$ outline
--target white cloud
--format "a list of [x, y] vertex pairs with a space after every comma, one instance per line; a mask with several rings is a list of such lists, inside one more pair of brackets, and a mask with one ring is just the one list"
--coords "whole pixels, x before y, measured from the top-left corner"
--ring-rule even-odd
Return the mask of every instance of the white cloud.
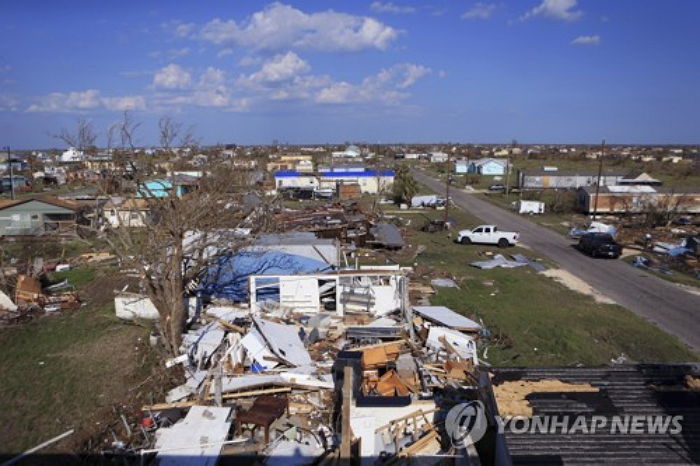
[[123, 96], [121, 97], [106, 97], [102, 99], [103, 104], [106, 109], [115, 111], [136, 110], [145, 110], [146, 106], [146, 102], [143, 96]]
[[574, 10], [577, 4], [577, 0], [542, 0], [542, 3], [535, 7], [519, 18], [522, 22], [534, 17], [541, 17], [558, 20], [569, 21], [574, 21], [580, 19], [583, 14], [582, 10]]
[[311, 68], [306, 61], [302, 59], [296, 54], [290, 51], [283, 55], [277, 55], [264, 63], [260, 70], [250, 75], [248, 79], [253, 82], [257, 83], [261, 82], [270, 83], [285, 81], [293, 78], [298, 75], [308, 72]]
[[391, 2], [374, 1], [370, 6], [370, 9], [375, 12], [384, 13], [404, 14], [415, 13], [417, 8], [410, 6], [403, 6], [397, 5]]
[[16, 96], [8, 94], [0, 94], [0, 111], [11, 111], [13, 112], [19, 110], [19, 100]]
[[188, 87], [191, 83], [191, 75], [183, 68], [179, 65], [175, 64], [170, 64], [155, 73], [153, 80], [153, 87], [165, 89], [183, 89]]
[[577, 37], [571, 41], [571, 45], [599, 45], [601, 41], [600, 35], [583, 35]]
[[170, 31], [175, 35], [179, 37], [187, 37], [191, 35], [194, 31], [197, 26], [193, 23], [184, 23], [178, 20], [173, 20], [160, 24], [163, 28]]
[[263, 60], [262, 58], [258, 56], [254, 56], [246, 55], [239, 60], [238, 65], [242, 67], [248, 67], [257, 65], [261, 64]]
[[170, 57], [173, 58], [177, 58], [187, 56], [191, 53], [191, 49], [189, 47], [185, 47], [183, 48], [175, 49], [171, 49], [167, 52]]
[[212, 67], [208, 67], [204, 72], [200, 74], [196, 82], [192, 82], [191, 76], [189, 77], [187, 86], [175, 87], [161, 87], [162, 91], [155, 95], [155, 106], [160, 109], [190, 105], [205, 107], [214, 107], [223, 108], [228, 107], [233, 103], [232, 91], [228, 85], [226, 75], [223, 70]]
[[105, 109], [113, 111], [134, 110], [142, 110], [146, 108], [145, 98], [141, 96], [131, 96], [103, 97], [98, 89], [90, 89], [89, 90], [76, 92], [64, 93], [55, 92], [38, 98], [36, 104], [32, 104], [27, 110], [29, 112], [79, 112], [90, 111], [100, 109]]
[[259, 50], [302, 49], [312, 49], [328, 51], [355, 51], [374, 48], [384, 50], [397, 38], [398, 32], [390, 26], [384, 24], [373, 18], [354, 15], [327, 10], [323, 12], [307, 13], [288, 5], [273, 3], [264, 9], [255, 13], [246, 21], [239, 24], [232, 20], [215, 19], [204, 25], [198, 33], [199, 38], [221, 45], [235, 45]]
[[376, 74], [365, 78], [360, 84], [354, 85], [344, 81], [333, 83], [321, 89], [316, 96], [315, 102], [329, 104], [341, 104], [367, 102], [378, 102], [388, 105], [394, 105], [399, 103], [410, 95], [404, 91], [432, 70], [424, 66], [410, 63], [402, 63], [383, 70]]
[[473, 7], [463, 13], [461, 16], [462, 19], [487, 19], [492, 16], [497, 7], [495, 4], [490, 4], [479, 2], [477, 2]]
[[217, 53], [217, 58], [222, 58], [226, 56], [232, 55], [234, 52], [234, 50], [230, 48], [224, 48]]
[[39, 102], [30, 106], [28, 109], [29, 112], [54, 112], [75, 111], [95, 109], [100, 106], [101, 100], [99, 91], [95, 89], [90, 89], [85, 91], [79, 92], [62, 93], [56, 92], [39, 98]]
[[320, 103], [348, 103], [360, 97], [360, 93], [356, 86], [354, 86], [346, 82], [338, 82], [331, 85], [320, 90], [315, 100]]

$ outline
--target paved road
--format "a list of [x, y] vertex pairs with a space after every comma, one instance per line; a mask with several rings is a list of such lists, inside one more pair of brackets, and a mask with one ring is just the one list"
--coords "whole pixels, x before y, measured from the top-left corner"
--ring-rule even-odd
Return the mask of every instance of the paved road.
[[[619, 260], [594, 259], [584, 255], [571, 246], [573, 242], [555, 231], [536, 224], [526, 218], [497, 207], [485, 200], [456, 189], [450, 189], [450, 196], [455, 204], [488, 223], [497, 224], [501, 229], [521, 232], [521, 240], [534, 250], [557, 263], [564, 269], [577, 276], [619, 304], [653, 322], [670, 333], [675, 335], [694, 349], [700, 352], [700, 295], [689, 292], [672, 283], [663, 280], [631, 266]], [[444, 192], [444, 183], [418, 171], [414, 171], [414, 178], [437, 192]]]

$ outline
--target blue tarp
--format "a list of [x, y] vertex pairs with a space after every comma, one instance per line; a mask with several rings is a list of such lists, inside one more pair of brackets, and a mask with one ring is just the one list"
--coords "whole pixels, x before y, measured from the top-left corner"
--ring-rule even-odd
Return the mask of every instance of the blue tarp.
[[[202, 295], [212, 298], [221, 298], [243, 303], [248, 300], [248, 276], [253, 275], [289, 275], [310, 273], [331, 270], [331, 266], [325, 262], [301, 256], [275, 251], [245, 251], [227, 256], [223, 256], [207, 269], [200, 282], [199, 290]], [[273, 300], [278, 299], [276, 288], [272, 287], [268, 293], [257, 293], [262, 297]], [[270, 284], [274, 283], [271, 278]]]

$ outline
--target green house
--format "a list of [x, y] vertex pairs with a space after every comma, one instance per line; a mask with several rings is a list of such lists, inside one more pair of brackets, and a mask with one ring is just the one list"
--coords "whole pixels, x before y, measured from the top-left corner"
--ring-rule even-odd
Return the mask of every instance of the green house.
[[46, 234], [64, 234], [75, 233], [76, 228], [77, 206], [71, 203], [52, 197], [41, 197], [14, 201], [0, 202], [0, 236], [32, 236]]

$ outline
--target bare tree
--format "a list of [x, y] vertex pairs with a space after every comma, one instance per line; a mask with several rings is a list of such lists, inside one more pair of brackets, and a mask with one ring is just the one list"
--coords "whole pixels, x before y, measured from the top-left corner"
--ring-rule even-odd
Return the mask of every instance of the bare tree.
[[[130, 228], [118, 225], [105, 231], [105, 238], [120, 259], [124, 267], [137, 271], [141, 277], [145, 292], [159, 312], [159, 324], [166, 350], [173, 355], [178, 353], [187, 318], [186, 289], [214, 261], [218, 260], [222, 254], [231, 254], [248, 245], [252, 236], [240, 235], [240, 227], [251, 226], [254, 233], [269, 227], [273, 203], [263, 202], [252, 212], [244, 209], [243, 196], [252, 192], [244, 172], [222, 164], [203, 176], [187, 193], [179, 193], [171, 180], [152, 180], [150, 185], [146, 183], [146, 174], [137, 171], [135, 178], [138, 190], [130, 196], [129, 202], [145, 204], [146, 209], [137, 211], [142, 228]], [[160, 120], [160, 138], [164, 147], [171, 147], [173, 138], [178, 136], [180, 126], [170, 120]], [[124, 147], [134, 148], [134, 132], [138, 125], [126, 115], [120, 127]]]
[[124, 111], [122, 119], [117, 125], [121, 140], [121, 148], [124, 150], [128, 150], [134, 153], [136, 148], [135, 143], [135, 136], [136, 132], [141, 125], [141, 122], [135, 122], [132, 116], [128, 111]]
[[71, 131], [64, 128], [57, 134], [51, 135], [55, 138], [62, 141], [70, 147], [74, 147], [81, 150], [93, 149], [98, 136], [91, 121], [84, 118], [80, 118], [77, 123], [75, 131]]
[[170, 116], [165, 116], [160, 118], [158, 125], [159, 129], [160, 141], [161, 149], [166, 152], [170, 152], [176, 147], [193, 147], [198, 145], [198, 141], [194, 135], [193, 127], [184, 128], [181, 122], [174, 121]]

